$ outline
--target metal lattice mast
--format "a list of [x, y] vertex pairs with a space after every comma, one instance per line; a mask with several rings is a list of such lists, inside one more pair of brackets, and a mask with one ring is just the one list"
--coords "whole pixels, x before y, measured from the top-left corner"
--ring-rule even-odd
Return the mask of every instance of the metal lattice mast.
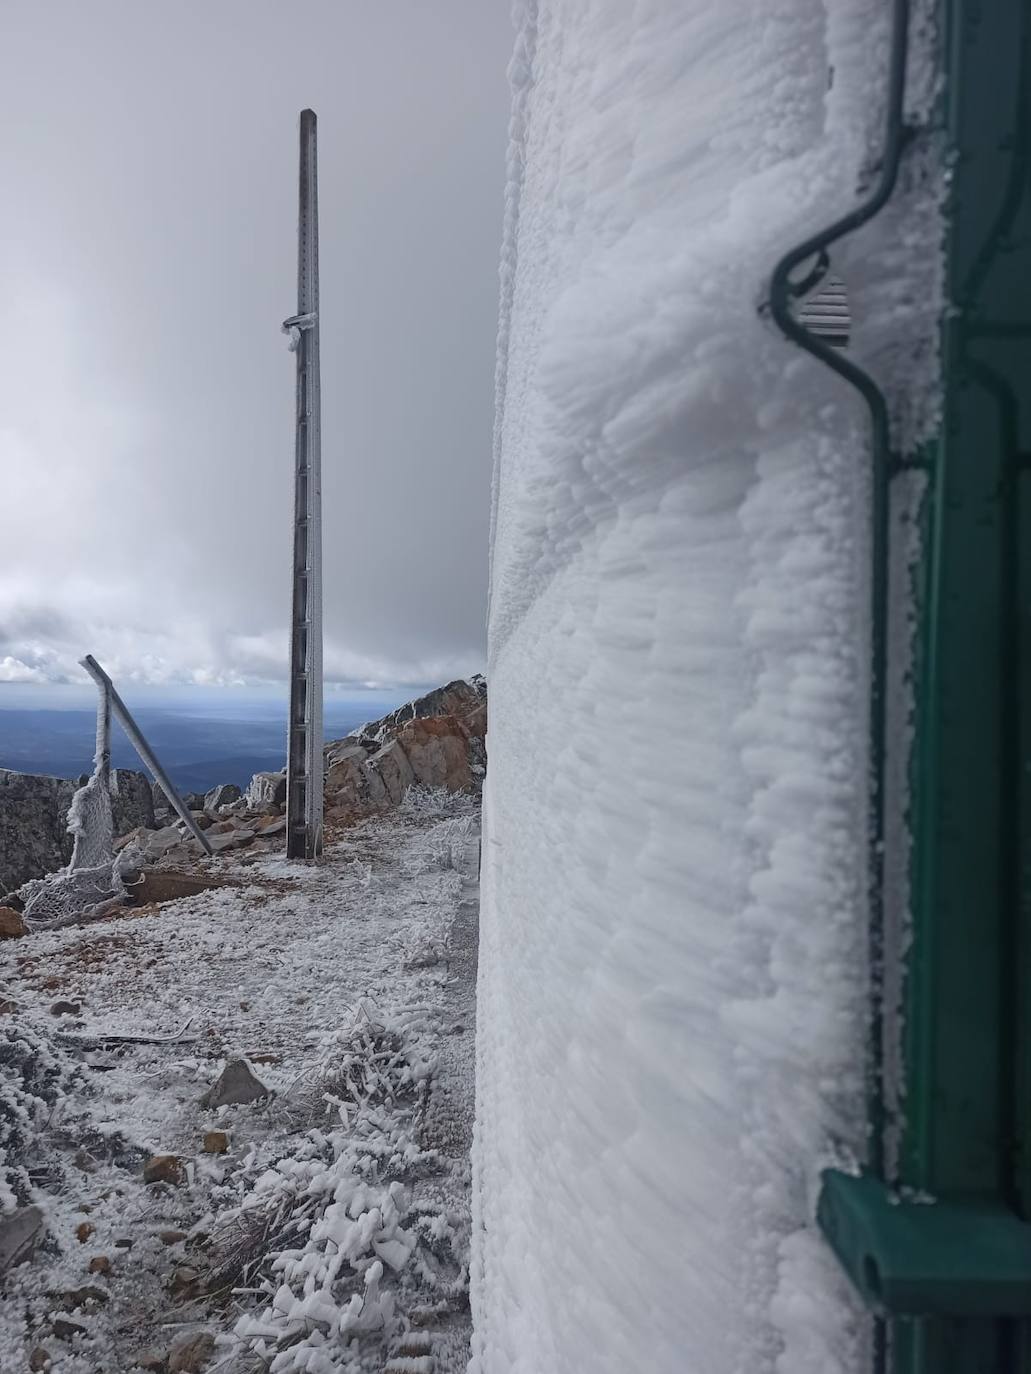
[[313, 110], [303, 110], [300, 119], [300, 149], [297, 314], [283, 323], [297, 357], [293, 584], [287, 778], [287, 857], [311, 860], [322, 850], [323, 798], [321, 508], [320, 390], [319, 367], [317, 146], [317, 121]]

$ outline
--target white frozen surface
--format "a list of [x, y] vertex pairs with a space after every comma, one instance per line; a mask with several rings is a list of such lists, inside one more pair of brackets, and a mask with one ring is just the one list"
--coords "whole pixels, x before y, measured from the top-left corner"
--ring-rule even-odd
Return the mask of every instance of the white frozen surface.
[[[519, 3], [502, 283], [490, 626], [491, 711], [483, 866], [473, 1288], [474, 1374], [654, 1371], [669, 1374], [859, 1374], [869, 1330], [811, 1222], [813, 1179], [831, 1146], [863, 1151], [866, 1014], [867, 435], [865, 411], [843, 384], [784, 340], [757, 312], [773, 265], [786, 249], [848, 208], [880, 135], [889, 7], [884, 0], [580, 0]], [[857, 335], [879, 343], [910, 248], [896, 234], [886, 283], [850, 295]], [[855, 250], [849, 285], [864, 283]]]
[[[411, 789], [402, 805], [332, 837], [322, 864], [304, 865], [255, 849], [197, 864], [227, 884], [156, 908], [130, 908], [109, 919], [30, 935], [0, 944], [0, 1216], [26, 1201], [44, 1208], [49, 1236], [35, 1260], [7, 1271], [0, 1301], [0, 1374], [22, 1374], [37, 1346], [49, 1352], [53, 1374], [139, 1374], [138, 1356], [148, 1347], [166, 1350], [175, 1334], [202, 1328], [219, 1337], [221, 1369], [251, 1367], [247, 1352], [262, 1351], [261, 1368], [324, 1374], [459, 1374], [467, 1361], [468, 1146], [471, 1129], [477, 803], [471, 796]], [[207, 1108], [199, 1101], [229, 1060], [242, 1057], [275, 1096], [270, 1102]], [[293, 1221], [249, 1248], [248, 1278], [223, 1272], [241, 1216], [271, 1215]], [[151, 1153], [179, 1155], [189, 1176], [183, 1187], [145, 1186], [142, 1165]], [[81, 1335], [56, 1329], [83, 1284], [100, 1292], [99, 1306], [75, 1315]], [[210, 1156], [200, 1146], [211, 1128], [228, 1132], [228, 1153]], [[102, 1044], [97, 1036], [158, 1035], [159, 1043]], [[174, 1286], [183, 1266], [197, 1266], [201, 1290]], [[161, 1241], [167, 1230], [210, 1237], [196, 1246]], [[423, 1365], [405, 1365], [406, 1351], [417, 1344]], [[110, 1272], [94, 1274], [87, 1266], [104, 1256]], [[52, 1014], [56, 999], [79, 1013]]]

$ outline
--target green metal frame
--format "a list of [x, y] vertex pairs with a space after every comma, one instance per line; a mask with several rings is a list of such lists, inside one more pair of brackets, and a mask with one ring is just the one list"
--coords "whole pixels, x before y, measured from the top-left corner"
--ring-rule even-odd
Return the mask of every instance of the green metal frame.
[[[1031, 1261], [1029, 1138], [1028, 1014], [1031, 1010], [1028, 811], [1028, 690], [1031, 539], [1025, 457], [1031, 450], [1031, 204], [1028, 169], [1031, 6], [1024, 0], [949, 0], [945, 13], [945, 116], [951, 166], [946, 247], [946, 312], [942, 328], [943, 425], [931, 470], [917, 679], [917, 739], [912, 771], [912, 946], [905, 1001], [905, 1118], [898, 1181], [942, 1200], [998, 1208], [999, 1225], [1024, 1218], [1024, 1246]], [[1016, 1316], [1027, 1308], [997, 1302], [993, 1318], [961, 1314], [894, 1321], [890, 1341], [894, 1374], [1027, 1374], [1031, 1369], [1031, 1325]]]
[[929, 455], [923, 564], [917, 572], [919, 629], [915, 663], [916, 741], [911, 761], [912, 929], [903, 1006], [904, 1120], [895, 1179], [825, 1174], [818, 1218], [825, 1234], [863, 1296], [888, 1322], [879, 1354], [894, 1374], [1031, 1374], [1031, 710], [1031, 400], [1031, 0], [943, 0], [944, 107], [950, 162], [946, 271], [947, 308], [942, 327], [943, 422], [938, 443]]

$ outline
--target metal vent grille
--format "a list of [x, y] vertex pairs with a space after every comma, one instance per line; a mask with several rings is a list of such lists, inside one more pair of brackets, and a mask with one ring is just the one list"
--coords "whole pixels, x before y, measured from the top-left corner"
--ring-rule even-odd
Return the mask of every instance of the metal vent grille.
[[831, 276], [819, 291], [807, 299], [798, 312], [799, 322], [812, 333], [832, 346], [844, 348], [848, 345], [851, 323], [846, 289], [843, 281]]

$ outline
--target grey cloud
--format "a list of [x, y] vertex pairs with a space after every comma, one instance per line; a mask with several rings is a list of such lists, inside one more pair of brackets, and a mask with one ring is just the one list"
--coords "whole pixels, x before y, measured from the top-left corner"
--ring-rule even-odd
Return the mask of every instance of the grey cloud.
[[277, 327], [294, 306], [296, 116], [309, 103], [320, 115], [327, 674], [332, 680], [422, 682], [482, 665], [496, 301], [510, 34], [505, 0], [284, 5], [267, 0], [191, 0], [166, 6], [51, 0], [5, 13], [6, 80], [0, 91], [0, 171], [6, 204], [0, 231], [0, 293], [7, 322], [0, 334], [0, 661], [0, 671], [63, 675], [87, 649], [129, 673], [152, 681], [282, 678], [286, 661], [294, 362]]

